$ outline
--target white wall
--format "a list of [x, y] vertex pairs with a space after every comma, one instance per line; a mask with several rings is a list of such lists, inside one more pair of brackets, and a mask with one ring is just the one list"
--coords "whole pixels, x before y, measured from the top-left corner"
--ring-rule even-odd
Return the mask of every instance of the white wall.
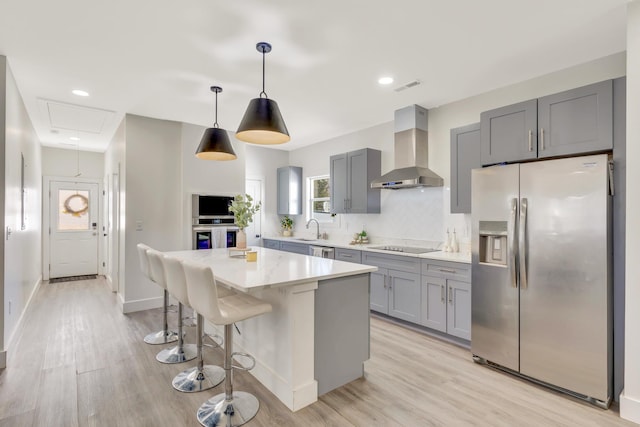
[[125, 118], [126, 122], [126, 184], [123, 188], [124, 198], [122, 209], [125, 214], [123, 225], [125, 232], [124, 252], [125, 256], [124, 263], [120, 268], [124, 268], [124, 312], [160, 306], [162, 293], [160, 288], [145, 278], [140, 270], [136, 245], [141, 242], [161, 251], [173, 250], [180, 247], [182, 220], [181, 195], [181, 123], [161, 120], [127, 114]]
[[105, 179], [109, 182], [108, 187], [109, 193], [108, 198], [107, 231], [107, 263], [106, 276], [114, 291], [118, 292], [120, 302], [124, 302], [124, 289], [120, 288], [124, 281], [124, 270], [118, 267], [124, 264], [124, 250], [123, 246], [125, 229], [118, 224], [124, 224], [124, 209], [120, 210], [119, 207], [124, 200], [124, 192], [120, 193], [120, 189], [124, 189], [126, 184], [125, 139], [126, 120], [123, 119], [116, 131], [104, 155], [104, 171]]
[[[640, 208], [640, 194], [634, 184], [640, 183], [640, 168], [634, 167], [627, 167], [626, 179], [627, 183], [626, 214], [627, 221], [626, 226], [626, 285], [625, 290], [626, 296], [625, 319], [625, 376], [624, 389], [620, 399], [620, 415], [625, 418], [640, 424], [640, 311], [637, 306], [640, 299], [640, 265], [638, 261], [640, 257], [640, 224], [637, 213]], [[628, 4], [627, 25], [627, 165], [633, 165], [636, 160], [640, 161], [640, 120], [640, 100], [637, 96], [640, 92], [640, 0], [634, 0]]]
[[181, 153], [182, 157], [182, 203], [184, 220], [181, 227], [182, 233], [182, 249], [191, 249], [191, 196], [193, 193], [232, 196], [245, 192], [245, 176], [246, 172], [245, 165], [246, 161], [245, 148], [246, 144], [237, 140], [230, 134], [229, 136], [237, 156], [237, 160], [227, 161], [209, 161], [196, 158], [195, 153], [206, 127], [186, 123], [182, 123], [181, 139], [182, 143]]
[[479, 122], [480, 112], [539, 97], [604, 80], [624, 76], [626, 72], [625, 65], [625, 56], [623, 52], [523, 82], [501, 88], [476, 96], [429, 110], [430, 166], [445, 179], [445, 188], [443, 204], [444, 227], [461, 231], [459, 236], [464, 247], [468, 248], [470, 244], [470, 215], [458, 214], [450, 214], [450, 129]]
[[289, 152], [283, 150], [266, 148], [253, 144], [246, 144], [246, 178], [262, 179], [264, 187], [264, 197], [262, 207], [258, 214], [262, 215], [262, 228], [261, 233], [265, 236], [272, 236], [276, 235], [280, 232], [279, 217], [277, 213], [277, 168], [285, 166], [289, 166]]
[[[338, 215], [334, 225], [320, 225], [321, 232], [327, 232], [331, 239], [350, 240], [353, 234], [365, 228], [373, 244], [378, 240], [394, 240], [400, 243], [417, 245], [425, 242], [436, 243], [441, 240], [442, 226], [442, 210], [443, 188], [424, 188], [423, 189], [385, 190], [381, 192], [381, 214], [358, 214]], [[394, 168], [393, 149], [393, 121], [383, 124], [291, 151], [290, 156], [290, 165], [302, 167], [306, 187], [306, 179], [311, 176], [328, 175], [330, 171], [329, 156], [368, 147], [382, 151], [382, 174]], [[295, 225], [294, 233], [298, 235], [314, 234], [304, 228], [308, 208], [305, 203], [303, 215], [294, 217]]]
[[78, 170], [81, 174], [80, 177], [83, 178], [97, 179], [102, 180], [104, 176], [105, 160], [105, 154], [101, 153], [86, 151], [80, 151], [68, 149], [62, 149], [50, 147], [42, 147], [42, 172], [43, 176], [69, 177], [77, 176]]
[[[4, 56], [0, 56], [0, 85], [4, 90], [0, 90], [0, 144], [0, 152], [4, 181], [0, 198], [4, 207], [3, 230], [9, 227], [12, 231], [11, 235], [3, 238], [4, 244], [0, 246], [4, 252], [0, 262], [3, 266], [2, 284], [3, 296], [2, 315], [0, 319], [3, 324], [0, 333], [3, 352], [7, 350], [25, 309], [41, 278], [41, 153], [40, 143], [27, 113], [10, 68]], [[25, 158], [24, 181], [26, 194], [25, 199], [26, 229], [21, 230], [21, 155]], [[4, 366], [4, 357], [0, 355], [0, 366]]]
[[[322, 231], [327, 231], [332, 238], [350, 239], [352, 234], [365, 228], [373, 242], [377, 240], [395, 240], [399, 243], [412, 244], [444, 242], [446, 229], [456, 230], [463, 251], [470, 249], [470, 215], [450, 214], [450, 129], [480, 121], [480, 112], [599, 81], [625, 75], [625, 54], [621, 53], [533, 79], [429, 110], [428, 117], [429, 141], [429, 167], [445, 179], [444, 188], [403, 189], [395, 191], [385, 190], [381, 192], [381, 213], [364, 215], [339, 215], [336, 226], [321, 226]], [[303, 177], [329, 174], [329, 156], [366, 147], [382, 150], [382, 173], [393, 169], [393, 123], [391, 122], [291, 151], [289, 159], [290, 165], [303, 167]], [[304, 227], [307, 209], [305, 205], [304, 215], [296, 218], [295, 234], [301, 235], [310, 233]]]

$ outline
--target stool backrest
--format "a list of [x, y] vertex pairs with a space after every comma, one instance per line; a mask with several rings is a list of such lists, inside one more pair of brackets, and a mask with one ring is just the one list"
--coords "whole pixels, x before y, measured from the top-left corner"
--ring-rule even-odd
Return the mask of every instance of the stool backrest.
[[149, 263], [150, 274], [153, 281], [160, 286], [165, 289], [167, 288], [166, 280], [161, 258], [164, 257], [162, 253], [156, 250], [152, 249], [148, 249], [147, 252]]
[[184, 305], [191, 306], [188, 297], [188, 292], [184, 270], [181, 262], [176, 258], [164, 255], [161, 258], [164, 269], [167, 287], [168, 292], [175, 297], [178, 301]]
[[142, 243], [138, 243], [137, 248], [140, 268], [144, 275], [151, 280], [149, 263], [147, 254], [147, 250], [151, 249], [150, 247]]
[[225, 324], [225, 320], [220, 311], [218, 301], [218, 294], [214, 276], [211, 268], [187, 261], [182, 261], [187, 283], [189, 301], [191, 306], [195, 311], [214, 323], [220, 325]]

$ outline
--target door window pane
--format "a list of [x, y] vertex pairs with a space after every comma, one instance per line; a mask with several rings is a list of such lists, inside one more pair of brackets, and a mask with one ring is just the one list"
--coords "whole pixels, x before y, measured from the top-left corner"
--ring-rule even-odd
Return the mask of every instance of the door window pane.
[[85, 190], [67, 190], [61, 189], [58, 191], [59, 211], [58, 220], [58, 231], [79, 231], [77, 230], [85, 231], [89, 230], [90, 223], [89, 212], [89, 191]]

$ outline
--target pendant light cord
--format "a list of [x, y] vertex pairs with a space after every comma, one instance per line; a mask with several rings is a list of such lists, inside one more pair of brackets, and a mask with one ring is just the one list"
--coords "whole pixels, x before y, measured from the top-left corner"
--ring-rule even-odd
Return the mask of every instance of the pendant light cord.
[[266, 54], [264, 46], [262, 49], [263, 58], [262, 77], [262, 93], [261, 91], [260, 96], [261, 98], [264, 93], [264, 97], [267, 98], [268, 98], [268, 96], [265, 91], [265, 56]]
[[219, 126], [217, 120], [218, 99], [218, 93], [216, 90], [215, 95], [215, 121], [213, 126], [214, 128], [218, 128]]

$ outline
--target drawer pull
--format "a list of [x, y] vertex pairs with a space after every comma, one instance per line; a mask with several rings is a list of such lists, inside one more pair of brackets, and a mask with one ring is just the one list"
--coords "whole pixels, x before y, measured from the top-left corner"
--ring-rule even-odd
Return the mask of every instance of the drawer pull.
[[343, 254], [340, 256], [347, 258], [352, 258], [353, 256], [349, 254]]
[[440, 272], [449, 273], [455, 274], [456, 272], [456, 270], [441, 268], [439, 270]]

